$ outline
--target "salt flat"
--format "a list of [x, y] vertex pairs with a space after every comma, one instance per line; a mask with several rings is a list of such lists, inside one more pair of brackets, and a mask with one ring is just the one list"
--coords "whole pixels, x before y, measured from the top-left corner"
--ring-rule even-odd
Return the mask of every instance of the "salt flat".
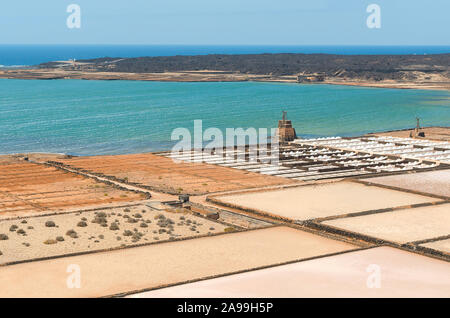
[[[0, 285], [9, 287], [0, 289], [0, 297], [96, 297], [145, 289], [218, 275], [317, 256], [351, 250], [358, 247], [347, 243], [333, 240], [287, 227], [273, 227], [264, 229], [241, 232], [181, 241], [164, 243], [125, 249], [13, 265], [2, 267], [0, 271]], [[67, 288], [66, 281], [70, 274], [66, 270], [72, 263], [80, 268], [81, 288], [77, 289]]]
[[365, 179], [365, 181], [383, 185], [392, 186], [410, 190], [418, 191], [431, 194], [450, 197], [450, 170], [440, 170], [438, 171], [433, 171], [417, 173], [405, 174], [388, 176], [371, 178]]
[[440, 251], [445, 253], [450, 254], [450, 239], [445, 239], [447, 240], [440, 240], [432, 242], [421, 244], [419, 245], [421, 246], [429, 248]]
[[351, 182], [337, 182], [317, 185], [302, 186], [272, 191], [265, 191], [231, 195], [227, 195], [215, 197], [221, 202], [261, 211], [295, 220], [304, 220], [350, 213], [408, 205], [428, 202], [439, 201], [439, 199], [429, 197], [405, 192], [392, 190], [375, 186], [368, 186], [363, 184]]
[[374, 237], [403, 244], [404, 243], [434, 238], [450, 234], [450, 204], [442, 204], [440, 205], [398, 210], [391, 212], [387, 212], [361, 216], [337, 219], [323, 222], [323, 224], [330, 225], [342, 229], [363, 234]]
[[365, 250], [352, 252], [279, 266], [192, 283], [135, 294], [129, 297], [169, 297], [192, 298], [196, 297], [239, 298], [248, 298], [307, 297], [448, 297], [450, 293], [450, 264], [446, 262], [389, 247], [379, 247]]

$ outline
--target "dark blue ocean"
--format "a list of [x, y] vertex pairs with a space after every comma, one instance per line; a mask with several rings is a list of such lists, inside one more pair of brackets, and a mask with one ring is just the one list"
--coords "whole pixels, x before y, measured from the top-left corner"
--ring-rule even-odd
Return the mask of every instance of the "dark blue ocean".
[[0, 45], [0, 66], [23, 66], [34, 65], [49, 61], [75, 59], [84, 59], [104, 57], [130, 57], [153, 56], [193, 55], [216, 54], [248, 54], [271, 53], [312, 53], [345, 54], [351, 55], [360, 54], [433, 54], [450, 53], [450, 46], [267, 46], [259, 46], [255, 45], [249, 46], [234, 46], [230, 45], [224, 46], [180, 45]]

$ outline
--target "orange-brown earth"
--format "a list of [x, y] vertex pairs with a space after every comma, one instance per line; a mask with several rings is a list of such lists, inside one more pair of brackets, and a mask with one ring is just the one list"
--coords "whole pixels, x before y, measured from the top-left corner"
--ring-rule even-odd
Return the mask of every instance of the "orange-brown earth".
[[107, 184], [97, 182], [92, 179], [66, 172], [56, 168], [24, 161], [19, 162], [0, 160], [0, 215], [5, 216], [10, 216], [22, 214], [30, 212], [45, 212], [47, 213], [69, 208], [75, 208], [100, 205], [116, 202], [137, 200], [142, 198], [141, 194], [128, 191], [123, 191]]
[[68, 159], [58, 159], [57, 161], [71, 167], [116, 178], [127, 182], [136, 183], [149, 187], [154, 190], [173, 194], [182, 193], [197, 195], [216, 192], [294, 183], [293, 181], [283, 178], [264, 175], [210, 164], [198, 163], [176, 162], [169, 158], [149, 153], [140, 154], [109, 156], [79, 157]]

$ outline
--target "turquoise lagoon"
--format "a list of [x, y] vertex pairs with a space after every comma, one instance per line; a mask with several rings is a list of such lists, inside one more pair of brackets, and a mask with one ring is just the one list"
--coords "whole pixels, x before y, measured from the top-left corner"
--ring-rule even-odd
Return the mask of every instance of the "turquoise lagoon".
[[171, 133], [175, 128], [184, 127], [192, 130], [194, 120], [199, 119], [203, 120], [203, 128], [216, 127], [221, 129], [242, 127], [269, 128], [276, 126], [282, 110], [286, 110], [299, 135], [303, 137], [332, 136], [355, 136], [370, 132], [409, 128], [415, 126], [415, 117], [420, 117], [424, 126], [450, 126], [450, 93], [445, 91], [388, 89], [327, 85], [309, 85], [247, 82], [193, 83], [118, 81], [53, 80], [49, 81], [0, 79], [0, 154], [32, 152], [49, 152], [79, 155], [118, 154], [165, 150], [172, 146]]

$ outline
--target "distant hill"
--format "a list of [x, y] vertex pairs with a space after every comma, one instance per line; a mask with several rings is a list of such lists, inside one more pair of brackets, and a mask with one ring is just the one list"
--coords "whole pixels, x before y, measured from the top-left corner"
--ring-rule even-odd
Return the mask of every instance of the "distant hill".
[[[321, 54], [247, 54], [243, 55], [210, 55], [155, 57], [123, 58], [103, 58], [77, 61], [77, 69], [106, 72], [155, 73], [185, 71], [214, 70], [248, 74], [277, 76], [320, 73], [327, 77], [355, 78], [378, 81], [390, 79], [395, 80], [415, 80], [418, 71], [421, 75], [432, 74], [438, 74], [445, 78], [450, 78], [450, 54], [422, 55], [343, 55]], [[56, 61], [39, 65], [38, 68], [51, 68], [62, 67]]]

